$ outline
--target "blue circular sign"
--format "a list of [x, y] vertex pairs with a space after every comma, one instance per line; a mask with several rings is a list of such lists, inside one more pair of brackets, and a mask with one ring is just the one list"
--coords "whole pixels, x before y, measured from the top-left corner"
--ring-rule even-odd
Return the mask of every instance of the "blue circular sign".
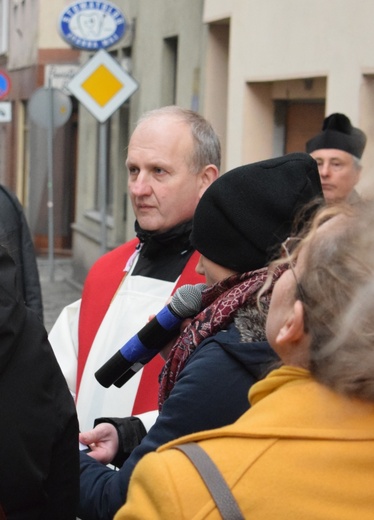
[[10, 79], [7, 73], [3, 71], [0, 71], [0, 99], [4, 98], [9, 92], [10, 90]]
[[59, 27], [61, 35], [65, 41], [74, 47], [84, 50], [93, 51], [109, 47], [115, 44], [123, 37], [126, 27], [126, 21], [122, 13], [117, 7], [109, 2], [103, 1], [80, 1], [72, 4], [63, 11], [59, 20]]

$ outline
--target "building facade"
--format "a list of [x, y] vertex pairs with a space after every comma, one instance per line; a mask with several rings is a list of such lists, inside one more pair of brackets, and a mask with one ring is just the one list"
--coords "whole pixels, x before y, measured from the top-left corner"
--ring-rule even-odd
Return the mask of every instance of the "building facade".
[[[56, 249], [63, 249], [71, 247], [71, 222], [74, 218], [74, 192], [76, 163], [75, 154], [77, 139], [77, 102], [67, 124], [54, 130], [53, 157], [52, 161], [55, 198], [48, 197], [48, 185], [47, 129], [32, 121], [28, 112], [30, 100], [38, 88], [62, 86], [56, 75], [63, 70], [72, 72], [78, 69], [79, 52], [66, 44], [57, 31], [58, 14], [68, 2], [57, 0], [50, 2], [46, 0], [0, 0], [0, 27], [2, 27], [0, 49], [0, 68], [9, 75], [11, 87], [9, 93], [4, 100], [11, 103], [12, 113], [11, 121], [0, 124], [0, 181], [15, 192], [23, 205], [39, 252], [46, 250], [48, 238], [48, 205], [54, 202], [55, 228], [54, 244]], [[65, 197], [58, 196], [64, 192]]]
[[[134, 217], [127, 193], [126, 147], [136, 120], [147, 110], [174, 103], [198, 111], [211, 121], [221, 139], [223, 152], [222, 172], [241, 164], [304, 149], [306, 141], [320, 130], [324, 117], [333, 112], [342, 112], [367, 133], [368, 142], [363, 158], [363, 175], [357, 190], [372, 196], [371, 158], [374, 154], [374, 56], [372, 52], [374, 3], [370, 0], [333, 0], [112, 0], [126, 17], [127, 29], [123, 38], [106, 51], [138, 82], [139, 88], [105, 123], [106, 147], [104, 159], [100, 144], [100, 133], [104, 127], [72, 96], [73, 114], [67, 125], [56, 131], [54, 153], [56, 168], [56, 217], [59, 239], [54, 246], [72, 250], [75, 280], [82, 283], [91, 264], [106, 250], [113, 248], [134, 236]], [[45, 173], [45, 131], [35, 127], [28, 117], [27, 104], [35, 89], [57, 79], [69, 66], [71, 75], [92, 57], [93, 53], [79, 51], [66, 44], [58, 34], [57, 23], [62, 10], [73, 2], [57, 0], [0, 0], [0, 67], [8, 70], [12, 80], [13, 125], [0, 125], [0, 179], [15, 190], [27, 208], [36, 241], [41, 244], [46, 234]], [[104, 214], [101, 194], [99, 165], [104, 161], [106, 168], [106, 196]], [[106, 233], [103, 245], [103, 226]]]
[[[358, 4], [352, 0], [270, 0], [205, 0], [203, 18], [208, 30], [205, 67], [204, 114], [215, 122], [218, 107], [225, 107], [216, 126], [225, 137], [226, 168], [292, 151], [303, 151], [306, 140], [320, 130], [323, 118], [334, 112], [346, 113], [355, 126], [362, 128], [367, 134], [368, 142], [363, 159], [363, 176], [359, 189], [366, 192], [371, 188], [373, 174], [371, 166], [374, 149], [374, 56], [372, 52], [374, 1], [364, 0]], [[217, 84], [221, 86], [217, 93]]]
[[[146, 110], [173, 103], [198, 110], [211, 121], [221, 138], [223, 153], [222, 172], [244, 163], [263, 159], [294, 151], [304, 151], [306, 141], [320, 130], [324, 117], [333, 112], [343, 112], [349, 116], [353, 124], [363, 129], [369, 138], [363, 159], [363, 174], [358, 190], [368, 195], [372, 190], [371, 158], [374, 154], [374, 59], [371, 42], [374, 36], [371, 26], [374, 19], [374, 1], [362, 0], [358, 9], [355, 0], [221, 0], [188, 0], [118, 1], [119, 5], [131, 23], [131, 30], [126, 41], [116, 52], [139, 83], [139, 89], [111, 120], [111, 149], [112, 209], [107, 223], [109, 232], [108, 247], [112, 247], [133, 236], [133, 216], [126, 192], [125, 149], [133, 123]], [[98, 256], [98, 215], [90, 213], [95, 189], [88, 177], [95, 169], [95, 156], [80, 161], [77, 218], [74, 226], [74, 256], [77, 267], [77, 276], [82, 279], [93, 258]], [[84, 136], [80, 141], [83, 150], [94, 150], [98, 132], [86, 114]]]

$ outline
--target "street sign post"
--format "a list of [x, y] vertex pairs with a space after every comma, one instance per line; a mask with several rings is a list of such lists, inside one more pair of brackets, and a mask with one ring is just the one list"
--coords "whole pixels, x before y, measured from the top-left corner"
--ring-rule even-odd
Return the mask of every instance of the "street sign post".
[[70, 98], [58, 89], [41, 87], [34, 92], [31, 97], [28, 106], [28, 112], [31, 119], [34, 123], [48, 130], [47, 131], [48, 173], [47, 171], [48, 181], [48, 199], [47, 203], [48, 215], [48, 242], [50, 275], [50, 281], [54, 281], [54, 206], [53, 183], [53, 141], [54, 129], [64, 125], [68, 120], [72, 112], [72, 103]]
[[107, 197], [106, 190], [106, 160], [107, 142], [106, 121], [138, 88], [138, 83], [103, 49], [95, 54], [82, 68], [70, 82], [67, 87], [100, 123], [99, 142], [99, 176], [101, 221], [101, 250], [102, 254], [106, 252], [107, 243], [106, 234], [106, 201]]

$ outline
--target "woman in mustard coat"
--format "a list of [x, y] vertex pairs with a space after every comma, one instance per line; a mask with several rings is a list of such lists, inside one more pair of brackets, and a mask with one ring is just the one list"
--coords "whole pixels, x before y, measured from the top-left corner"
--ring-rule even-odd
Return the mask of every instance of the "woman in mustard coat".
[[289, 250], [290, 240], [282, 246], [290, 261], [290, 267], [275, 284], [270, 305], [266, 329], [268, 340], [284, 364], [252, 387], [249, 397], [252, 407], [237, 421], [229, 426], [188, 436], [167, 444], [154, 453], [148, 455], [138, 464], [131, 479], [127, 502], [115, 516], [115, 520], [134, 519], [217, 519], [221, 517], [207, 488], [196, 469], [185, 455], [172, 446], [183, 443], [197, 442], [216, 464], [232, 492], [244, 517], [253, 520], [285, 519], [322, 520], [368, 520], [373, 518], [374, 506], [374, 235], [367, 232], [374, 227], [374, 208], [365, 208], [368, 214], [348, 215], [348, 208], [343, 215], [333, 208], [325, 209], [306, 238], [298, 243], [294, 255]]

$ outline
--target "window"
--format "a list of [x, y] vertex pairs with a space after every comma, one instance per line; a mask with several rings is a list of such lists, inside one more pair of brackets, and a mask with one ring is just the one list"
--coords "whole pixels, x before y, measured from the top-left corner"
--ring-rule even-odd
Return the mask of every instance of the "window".
[[164, 38], [163, 57], [163, 61], [162, 66], [163, 70], [162, 97], [162, 105], [171, 105], [176, 103], [177, 81], [177, 72], [178, 50], [178, 37]]

